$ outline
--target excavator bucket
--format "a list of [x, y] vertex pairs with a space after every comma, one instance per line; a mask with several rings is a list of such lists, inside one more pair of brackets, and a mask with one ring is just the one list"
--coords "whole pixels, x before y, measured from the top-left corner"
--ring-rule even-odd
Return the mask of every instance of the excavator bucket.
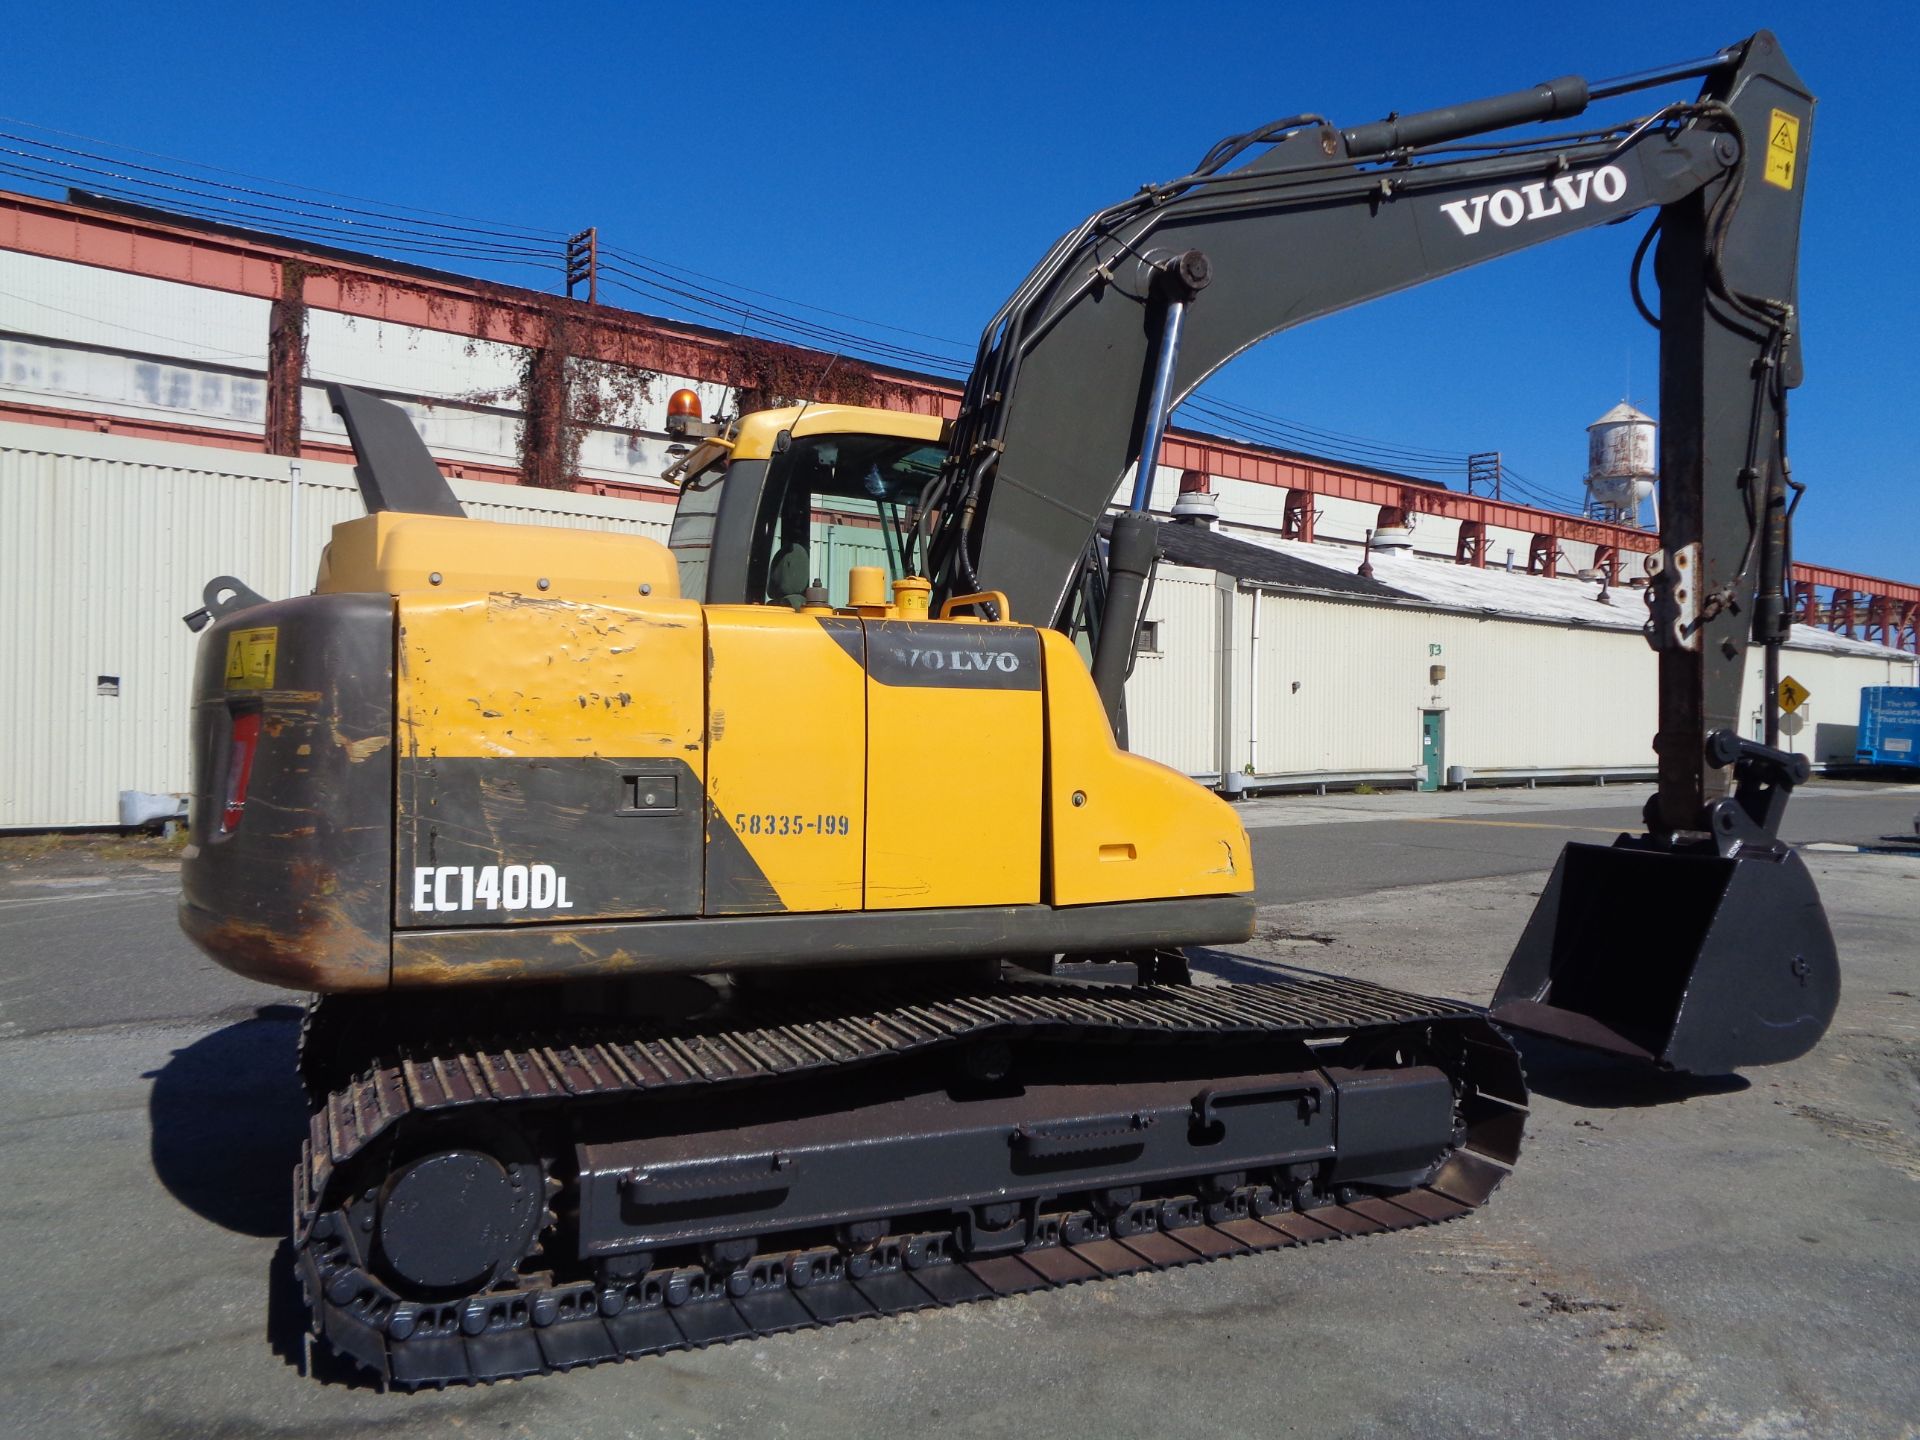
[[1748, 1066], [1791, 1060], [1809, 1051], [1829, 1026], [1840, 994], [1837, 957], [1828, 921], [1812, 879], [1798, 854], [1783, 844], [1679, 850], [1645, 838], [1624, 836], [1611, 847], [1571, 843], [1561, 856], [1499, 984], [1490, 1014], [1503, 1025], [1693, 1074], [1718, 1075]]

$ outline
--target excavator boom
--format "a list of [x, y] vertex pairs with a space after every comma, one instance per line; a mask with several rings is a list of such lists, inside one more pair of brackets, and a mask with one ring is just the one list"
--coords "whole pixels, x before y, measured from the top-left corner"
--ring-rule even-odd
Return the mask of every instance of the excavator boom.
[[[1334, 312], [1587, 229], [1656, 211], [1663, 441], [1659, 492], [1663, 554], [1650, 637], [1661, 654], [1661, 827], [1704, 829], [1703, 806], [1729, 787], [1704, 750], [1713, 730], [1738, 728], [1746, 645], [1782, 639], [1784, 392], [1798, 382], [1797, 241], [1814, 102], [1771, 35], [1764, 32], [1706, 59], [1593, 86], [1573, 76], [1509, 95], [1346, 129], [1307, 114], [1220, 142], [1194, 171], [1095, 214], [1058, 242], [985, 328], [954, 432], [930, 564], [938, 593], [1003, 590], [1019, 615], [1066, 623], [1089, 537], [1160, 423], [1151, 377], [1169, 369], [1164, 403], [1176, 405], [1220, 366], [1260, 340]], [[1603, 128], [1548, 135], [1486, 133], [1581, 114], [1588, 102], [1701, 75], [1700, 95]], [[1103, 630], [1123, 652], [1132, 641], [1130, 617], [1107, 617]], [[1203, 256], [1203, 289], [1179, 281], [1179, 267]], [[1166, 344], [1169, 312], [1179, 311], [1177, 346]]]
[[[1193, 172], [1090, 217], [1055, 246], [985, 329], [950, 447], [930, 563], [937, 590], [1005, 591], [1017, 611], [1097, 634], [1093, 674], [1118, 729], [1152, 534], [1144, 510], [1160, 432], [1173, 405], [1249, 344], [1308, 320], [1597, 225], [1651, 210], [1658, 314], [1642, 299], [1636, 254], [1633, 297], [1660, 331], [1660, 551], [1650, 566], [1648, 639], [1659, 655], [1658, 786], [1644, 834], [1611, 847], [1569, 846], [1498, 990], [1496, 1015], [1508, 1024], [1679, 1069], [1713, 1072], [1796, 1057], [1819, 1039], [1838, 1004], [1838, 965], [1826, 917], [1802, 863], [1777, 837], [1786, 798], [1808, 767], [1777, 749], [1773, 686], [1763, 698], [1766, 744], [1740, 736], [1748, 644], [1765, 646], [1769, 678], [1788, 630], [1789, 478], [1785, 451], [1787, 392], [1799, 383], [1798, 241], [1814, 100], [1768, 32], [1703, 60], [1594, 86], [1570, 76], [1522, 92], [1343, 130], [1307, 114], [1220, 143]], [[1624, 123], [1550, 136], [1473, 137], [1581, 113], [1589, 102], [1699, 75], [1700, 94]], [[1115, 519], [1105, 575], [1088, 575], [1092, 531], [1130, 467], [1135, 476], [1131, 509]], [[1601, 922], [1621, 894], [1640, 895], [1658, 921], [1625, 938]]]

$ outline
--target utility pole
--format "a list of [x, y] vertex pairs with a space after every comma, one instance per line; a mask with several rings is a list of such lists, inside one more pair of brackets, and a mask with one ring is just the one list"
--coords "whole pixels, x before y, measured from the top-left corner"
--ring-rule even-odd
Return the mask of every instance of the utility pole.
[[1475, 484], [1487, 486], [1494, 500], [1502, 500], [1502, 481], [1503, 475], [1502, 452], [1478, 452], [1468, 456], [1467, 486], [1469, 495], [1475, 493]]
[[565, 269], [566, 291], [568, 298], [574, 298], [576, 287], [584, 284], [587, 290], [586, 299], [589, 305], [597, 305], [597, 227], [590, 227], [568, 238], [565, 250]]

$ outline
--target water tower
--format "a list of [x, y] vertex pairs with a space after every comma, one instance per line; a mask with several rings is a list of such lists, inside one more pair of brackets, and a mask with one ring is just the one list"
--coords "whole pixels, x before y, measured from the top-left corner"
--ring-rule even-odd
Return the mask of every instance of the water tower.
[[1588, 494], [1587, 512], [1590, 517], [1645, 528], [1640, 515], [1644, 504], [1654, 493], [1657, 470], [1655, 451], [1657, 421], [1624, 401], [1588, 426], [1589, 460], [1585, 482]]

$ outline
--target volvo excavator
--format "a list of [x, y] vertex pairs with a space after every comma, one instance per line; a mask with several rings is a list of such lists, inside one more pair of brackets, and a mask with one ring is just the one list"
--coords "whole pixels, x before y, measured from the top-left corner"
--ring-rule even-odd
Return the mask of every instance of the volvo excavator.
[[[1801, 378], [1795, 259], [1813, 100], [1765, 32], [1712, 56], [1596, 85], [1578, 78], [1346, 129], [1307, 113], [1222, 140], [1187, 174], [1098, 212], [1061, 239], [989, 322], [953, 422], [819, 403], [738, 417], [689, 456], [670, 541], [468, 520], [400, 409], [337, 387], [368, 515], [335, 527], [313, 594], [270, 603], [227, 576], [208, 586], [192, 714], [195, 778], [180, 919], [199, 946], [239, 974], [314, 993], [299, 1057], [311, 1122], [293, 1185], [293, 1250], [317, 1337], [400, 1389], [479, 1382], [1453, 1218], [1483, 1203], [1517, 1160], [1528, 1104], [1513, 1027], [1672, 1070], [1711, 1073], [1794, 1058], [1818, 1041], [1837, 1003], [1837, 958], [1818, 895], [1777, 827], [1805, 763], [1737, 732], [1744, 652], [1786, 635], [1786, 393]], [[1318, 316], [1521, 249], [1651, 211], [1633, 295], [1661, 331], [1661, 543], [1646, 629], [1659, 661], [1659, 785], [1642, 834], [1567, 849], [1488, 1011], [1336, 977], [1193, 984], [1184, 949], [1247, 941], [1256, 923], [1248, 838], [1230, 804], [1123, 747], [1122, 691], [1156, 543], [1146, 496], [1167, 415], [1207, 374], [1254, 341]], [[877, 563], [821, 584], [820, 517], [858, 518]], [[1567, 125], [1593, 101], [1700, 80], [1699, 92], [1622, 123]], [[1130, 470], [1132, 504], [1100, 528]]]

